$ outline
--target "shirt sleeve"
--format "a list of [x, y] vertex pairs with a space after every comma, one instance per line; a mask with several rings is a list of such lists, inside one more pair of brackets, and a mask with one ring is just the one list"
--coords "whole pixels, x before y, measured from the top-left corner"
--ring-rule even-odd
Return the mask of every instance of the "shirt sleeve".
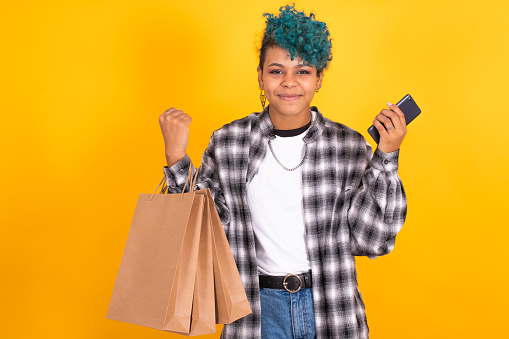
[[363, 174], [358, 187], [353, 193], [348, 213], [348, 221], [351, 235], [350, 240], [352, 255], [360, 255], [367, 256], [372, 259], [389, 253], [394, 249], [396, 235], [401, 229], [406, 219], [407, 207], [406, 195], [402, 184], [397, 172], [398, 166], [399, 150], [389, 153], [384, 153], [377, 148], [373, 154], [370, 146], [366, 143], [366, 152], [367, 166]]
[[[223, 225], [226, 235], [230, 218], [229, 211], [222, 191], [219, 177], [218, 168], [215, 157], [213, 137], [212, 137], [207, 148], [202, 157], [202, 161], [201, 166], [198, 170], [198, 174], [195, 185], [195, 190], [209, 188], [215, 203], [216, 209]], [[189, 166], [193, 166], [190, 158], [187, 154], [186, 156], [173, 165], [172, 167], [164, 166], [163, 170], [166, 177], [168, 189], [167, 193], [182, 193], [188, 174]], [[193, 167], [193, 176], [197, 169]], [[190, 188], [186, 186], [186, 192]]]

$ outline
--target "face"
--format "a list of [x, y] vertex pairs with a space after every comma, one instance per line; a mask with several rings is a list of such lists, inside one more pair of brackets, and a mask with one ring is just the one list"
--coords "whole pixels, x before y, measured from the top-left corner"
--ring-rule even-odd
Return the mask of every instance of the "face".
[[309, 109], [316, 90], [321, 87], [323, 75], [317, 76], [317, 68], [304, 64], [302, 59], [296, 57], [292, 61], [289, 55], [289, 52], [279, 47], [271, 47], [267, 49], [263, 69], [258, 69], [258, 79], [260, 86], [265, 92], [265, 94], [270, 104], [268, 113], [272, 116], [276, 115], [286, 119], [293, 117], [298, 118], [304, 115], [309, 116]]

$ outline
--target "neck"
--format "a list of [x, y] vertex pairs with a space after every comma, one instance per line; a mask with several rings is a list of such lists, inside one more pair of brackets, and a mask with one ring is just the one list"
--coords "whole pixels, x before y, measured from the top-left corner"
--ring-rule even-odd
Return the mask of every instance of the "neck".
[[306, 125], [310, 122], [312, 117], [310, 109], [307, 109], [300, 113], [296, 114], [287, 114], [289, 115], [279, 113], [272, 110], [269, 105], [269, 116], [272, 123], [275, 129], [280, 130], [287, 130], [296, 129]]

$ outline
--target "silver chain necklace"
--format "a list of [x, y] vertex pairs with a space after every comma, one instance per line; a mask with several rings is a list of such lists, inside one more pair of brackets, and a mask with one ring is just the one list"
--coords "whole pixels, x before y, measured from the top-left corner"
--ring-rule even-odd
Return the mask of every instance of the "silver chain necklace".
[[271, 140], [269, 138], [268, 143], [269, 147], [272, 154], [277, 163], [285, 170], [288, 171], [293, 171], [303, 165], [305, 158], [307, 154], [307, 146], [306, 148], [304, 156], [300, 162], [299, 164], [292, 168], [288, 168], [282, 164], [276, 156], [274, 152], [273, 148], [271, 144]]

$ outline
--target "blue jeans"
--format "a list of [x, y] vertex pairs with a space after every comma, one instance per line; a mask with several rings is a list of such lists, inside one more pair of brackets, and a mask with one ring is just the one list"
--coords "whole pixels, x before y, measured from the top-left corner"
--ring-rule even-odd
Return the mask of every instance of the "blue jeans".
[[276, 289], [260, 288], [261, 304], [261, 317], [262, 339], [315, 339], [315, 323], [312, 294], [312, 288], [302, 289], [295, 293], [291, 293], [283, 289]]

